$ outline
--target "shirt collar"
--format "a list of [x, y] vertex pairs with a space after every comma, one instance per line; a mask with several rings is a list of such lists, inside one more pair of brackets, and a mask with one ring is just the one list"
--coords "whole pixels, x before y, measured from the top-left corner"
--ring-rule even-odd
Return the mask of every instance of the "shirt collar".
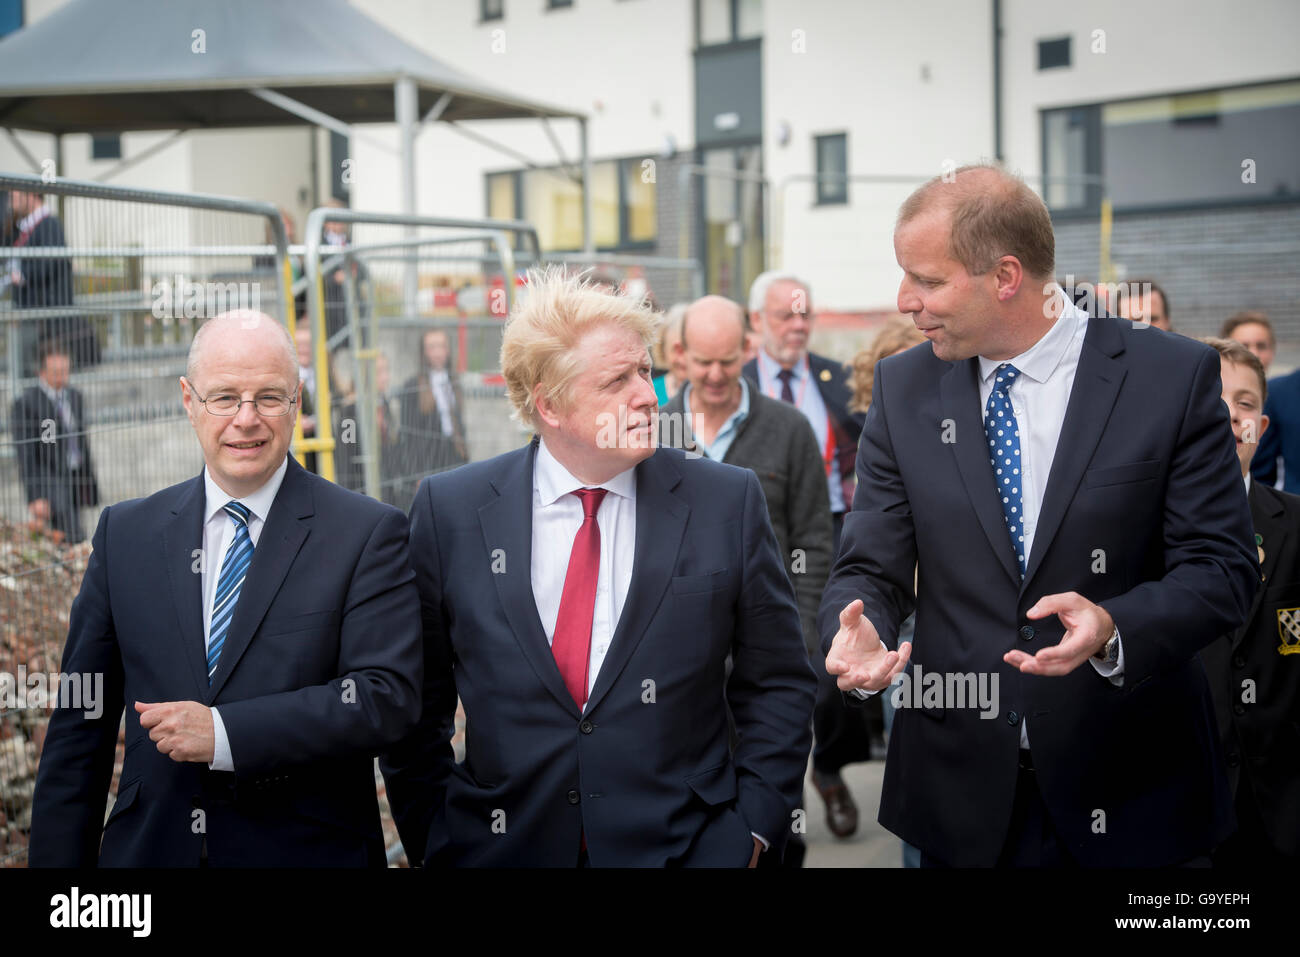
[[[760, 347], [758, 353], [758, 360], [761, 376], [773, 382], [779, 381], [779, 375], [783, 368], [780, 363], [769, 355], [764, 347]], [[793, 381], [801, 381], [809, 375], [809, 367], [807, 353], [805, 353], [791, 370]]]
[[[250, 495], [234, 499], [245, 505], [253, 515], [264, 522], [281, 485], [288, 468], [288, 456], [266, 483]], [[205, 492], [206, 496], [204, 520], [204, 525], [228, 503], [232, 501], [232, 497], [218, 486], [205, 465], [204, 474]]]
[[535, 465], [534, 486], [540, 496], [542, 507], [553, 505], [562, 497], [584, 487], [603, 488], [629, 500], [635, 499], [635, 466], [627, 469], [604, 482], [589, 486], [574, 477], [551, 453], [543, 437], [539, 442]]
[[979, 356], [979, 362], [981, 379], [987, 382], [1004, 362], [1010, 362], [1022, 375], [1040, 383], [1045, 383], [1060, 364], [1074, 336], [1080, 329], [1080, 324], [1087, 322], [1088, 314], [1075, 306], [1057, 286], [1056, 293], [1062, 305], [1062, 311], [1048, 331], [1033, 346], [1009, 360], [995, 360]]
[[[750, 398], [745, 376], [741, 375], [738, 380], [741, 388], [741, 396], [737, 408], [728, 417], [719, 430], [718, 435], [724, 433], [729, 427], [742, 421], [746, 418], [750, 410]], [[690, 399], [691, 385], [688, 381], [683, 388], [683, 412], [689, 419], [691, 415]]]
[[57, 404], [61, 395], [66, 390], [56, 390], [42, 379], [38, 379], [38, 383], [43, 392], [49, 397], [51, 401]]

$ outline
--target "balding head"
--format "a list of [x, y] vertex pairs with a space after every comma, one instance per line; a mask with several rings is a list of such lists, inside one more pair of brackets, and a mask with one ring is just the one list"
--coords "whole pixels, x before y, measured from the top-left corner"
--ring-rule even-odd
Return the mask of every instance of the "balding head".
[[721, 296], [711, 295], [692, 303], [684, 316], [682, 340], [677, 346], [685, 363], [686, 374], [690, 387], [688, 399], [692, 413], [702, 413], [716, 427], [739, 406], [741, 395], [739, 381], [745, 357], [746, 328], [743, 309], [737, 304]]
[[741, 306], [728, 298], [717, 295], [707, 295], [690, 304], [683, 315], [680, 340], [683, 347], [688, 349], [687, 338], [688, 327], [707, 328], [711, 336], [728, 326], [734, 325], [742, 345], [747, 331], [745, 312]]
[[950, 255], [973, 276], [986, 274], [1004, 256], [1014, 256], [1031, 279], [1050, 282], [1055, 271], [1054, 236], [1050, 215], [1041, 198], [1018, 177], [994, 166], [973, 165], [959, 168], [952, 174], [934, 178], [916, 190], [900, 207], [895, 231], [923, 215], [938, 214], [948, 218]]
[[271, 351], [267, 361], [278, 361], [277, 351], [282, 351], [287, 380], [295, 384], [298, 376], [298, 351], [286, 328], [266, 314], [250, 309], [241, 309], [223, 313], [205, 322], [196, 333], [188, 354], [186, 376], [194, 382], [201, 373], [200, 368], [204, 351], [215, 345], [219, 348], [238, 342], [248, 344], [265, 343]]

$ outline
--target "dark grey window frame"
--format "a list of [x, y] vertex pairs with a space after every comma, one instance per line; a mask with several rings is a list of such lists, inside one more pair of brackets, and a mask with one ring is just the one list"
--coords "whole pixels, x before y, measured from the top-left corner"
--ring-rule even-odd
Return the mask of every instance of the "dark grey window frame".
[[[815, 183], [814, 207], [849, 205], [848, 156], [847, 130], [839, 132], [814, 135], [814, 172], [817, 176]], [[827, 183], [820, 176], [822, 169], [822, 150], [826, 144], [837, 139], [843, 141], [844, 169], [844, 180], [839, 183]]]
[[[1170, 89], [1108, 100], [1059, 105], [1040, 109], [1040, 168], [1045, 176], [1047, 172], [1045, 126], [1047, 113], [1065, 109], [1082, 108], [1095, 108], [1097, 117], [1096, 136], [1090, 137], [1089, 152], [1095, 151], [1096, 165], [1089, 164], [1089, 171], [1100, 170], [1101, 142], [1100, 114], [1102, 106], [1168, 97], [1191, 96], [1208, 93], [1300, 82], [1300, 74], [1269, 79], [1186, 89]], [[1264, 194], [1256, 198], [1236, 199], [1217, 199], [1155, 205], [1135, 205], [1113, 206], [1113, 214], [1145, 214], [1191, 212], [1215, 209], [1259, 207], [1275, 207], [1293, 205], [1300, 201], [1299, 197]], [[1098, 184], [1088, 187], [1097, 194], [1095, 207], [1088, 203], [1083, 207], [1061, 208], [1049, 208], [1053, 220], [1065, 221], [1095, 219], [1099, 215], [1102, 185]]]
[[[1042, 71], [1058, 69], [1070, 69], [1073, 65], [1073, 49], [1072, 36], [1068, 35], [1057, 37], [1042, 38], [1037, 41], [1037, 71]], [[1064, 61], [1044, 64], [1044, 53], [1060, 49], [1060, 44], [1064, 44]]]

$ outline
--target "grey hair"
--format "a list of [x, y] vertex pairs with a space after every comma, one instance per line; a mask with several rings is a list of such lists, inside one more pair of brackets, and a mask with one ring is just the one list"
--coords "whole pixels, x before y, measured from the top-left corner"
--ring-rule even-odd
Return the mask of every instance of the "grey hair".
[[811, 300], [811, 288], [808, 282], [792, 273], [777, 271], [764, 271], [756, 278], [751, 286], [749, 298], [749, 312], [761, 312], [765, 307], [767, 294], [771, 286], [778, 282], [792, 282], [800, 286], [807, 294], [808, 299]]
[[287, 363], [295, 379], [299, 372], [299, 368], [296, 345], [286, 328], [270, 316], [252, 309], [239, 309], [222, 313], [203, 323], [194, 335], [187, 357], [186, 375], [192, 383], [197, 373], [197, 367], [203, 344], [216, 326], [227, 326], [237, 323], [241, 329], [256, 328], [263, 323], [267, 323], [279, 331]]

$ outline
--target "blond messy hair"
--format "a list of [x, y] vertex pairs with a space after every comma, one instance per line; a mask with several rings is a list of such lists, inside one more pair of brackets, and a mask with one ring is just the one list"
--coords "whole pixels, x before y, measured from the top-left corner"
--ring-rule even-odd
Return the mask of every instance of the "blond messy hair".
[[572, 382], [583, 370], [575, 349], [588, 333], [607, 324], [636, 333], [649, 350], [659, 331], [660, 318], [643, 300], [607, 292], [592, 282], [587, 274], [569, 275], [562, 266], [529, 271], [526, 289], [505, 327], [499, 360], [514, 418], [536, 429], [540, 425], [535, 399], [539, 385], [547, 399], [561, 410], [568, 409]]

